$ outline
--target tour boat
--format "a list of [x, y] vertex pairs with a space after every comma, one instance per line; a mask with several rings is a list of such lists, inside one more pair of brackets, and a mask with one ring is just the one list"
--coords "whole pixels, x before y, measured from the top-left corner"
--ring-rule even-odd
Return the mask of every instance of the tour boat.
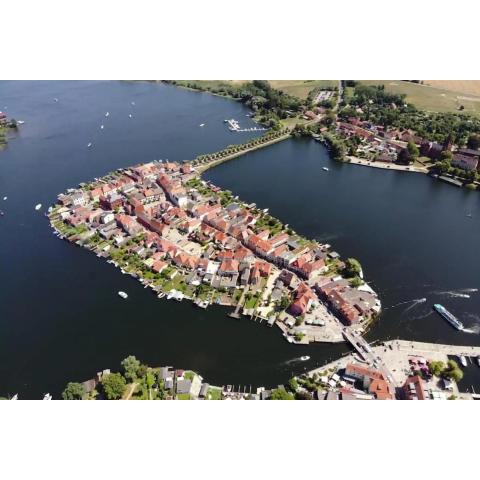
[[433, 304], [433, 309], [439, 313], [443, 318], [458, 330], [462, 331], [463, 329], [464, 331], [464, 325], [452, 314], [440, 304]]
[[300, 359], [302, 361], [306, 361], [310, 359], [310, 356], [301, 356]]
[[106, 112], [105, 117], [109, 117], [109, 112]]
[[328, 171], [330, 170], [326, 167], [322, 167], [322, 168], [324, 171]]
[[37, 211], [41, 209], [42, 205], [40, 202], [39, 205], [38, 203], [35, 207], [35, 211], [36, 209]]
[[92, 144], [91, 142], [87, 144], [87, 148], [89, 148], [93, 145]]
[[465, 356], [463, 355], [459, 355], [458, 358], [460, 362], [463, 367], [467, 367], [467, 361]]
[[123, 292], [124, 291], [120, 291], [119, 290], [118, 295], [124, 299], [127, 299], [128, 297], [127, 293]]

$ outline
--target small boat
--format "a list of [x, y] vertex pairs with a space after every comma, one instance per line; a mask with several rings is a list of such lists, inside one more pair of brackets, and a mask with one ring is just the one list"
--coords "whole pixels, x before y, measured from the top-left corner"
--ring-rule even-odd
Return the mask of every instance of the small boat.
[[125, 299], [129, 298], [128, 297], [127, 293], [123, 292], [124, 291], [119, 291], [118, 294], [121, 298]]
[[330, 170], [326, 167], [322, 167], [323, 170], [328, 172]]
[[9, 400], [18, 400], [18, 394], [16, 394]]
[[0, 212], [0, 216], [4, 216], [4, 213], [1, 209]]
[[465, 215], [467, 216], [465, 217], [472, 218], [472, 214], [470, 213], [469, 213]]
[[17, 120], [17, 122], [15, 122], [19, 125], [21, 125], [25, 123], [25, 121], [21, 120]]
[[109, 117], [109, 112], [106, 112], [105, 117]]
[[8, 197], [6, 195], [5, 197], [4, 195], [3, 200], [6, 201]]
[[51, 395], [48, 393], [46, 393], [43, 398], [43, 400], [52, 400], [52, 395]]
[[203, 127], [205, 126], [205, 123], [203, 123], [198, 126]]
[[37, 210], [37, 211], [41, 209], [42, 208], [42, 204], [40, 203], [35, 206], [35, 210]]
[[104, 129], [104, 125], [102, 124], [100, 127], [100, 129], [104, 130], [102, 129]]
[[129, 118], [132, 118], [132, 114], [129, 114]]
[[87, 144], [87, 148], [89, 148], [93, 145], [92, 144], [91, 142]]
[[300, 359], [302, 361], [306, 361], [310, 359], [310, 356], [301, 356]]
[[58, 98], [54, 98], [54, 100], [53, 98], [54, 102], [58, 102]]
[[132, 100], [131, 105], [135, 106], [135, 102], [133, 101]]
[[463, 367], [467, 367], [467, 361], [465, 356], [463, 355], [459, 355], [458, 358], [460, 362], [460, 363]]
[[480, 366], [480, 355], [476, 357], [477, 365]]

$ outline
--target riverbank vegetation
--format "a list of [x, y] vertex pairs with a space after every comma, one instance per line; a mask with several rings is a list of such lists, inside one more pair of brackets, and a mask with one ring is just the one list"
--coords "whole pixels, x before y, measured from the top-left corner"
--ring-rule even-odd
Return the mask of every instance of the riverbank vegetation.
[[270, 83], [264, 80], [242, 81], [235, 82], [231, 81], [208, 81], [192, 80], [188, 81], [180, 80], [173, 80], [164, 82], [166, 83], [184, 87], [201, 91], [207, 91], [219, 95], [239, 100], [251, 109], [255, 114], [256, 118], [264, 124], [294, 116], [301, 110], [302, 102], [300, 99], [285, 92], [272, 87]]
[[220, 151], [213, 153], [199, 155], [192, 161], [192, 165], [207, 164], [211, 162], [214, 163], [232, 156], [240, 154], [249, 150], [255, 149], [260, 147], [282, 137], [285, 137], [290, 134], [290, 130], [285, 128], [270, 131], [263, 135], [252, 139], [242, 144], [238, 144], [230, 145]]
[[445, 378], [451, 380], [453, 380], [458, 383], [463, 377], [463, 372], [458, 365], [454, 360], [448, 360], [446, 365], [443, 361], [432, 361], [428, 363], [429, 368], [431, 373], [436, 376]]

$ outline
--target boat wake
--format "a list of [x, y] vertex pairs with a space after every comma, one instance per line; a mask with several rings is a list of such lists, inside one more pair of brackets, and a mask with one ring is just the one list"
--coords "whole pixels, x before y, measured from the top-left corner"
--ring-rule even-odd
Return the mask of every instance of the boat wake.
[[418, 298], [420, 299], [416, 299], [400, 302], [396, 304], [386, 308], [387, 309], [391, 308], [395, 308], [402, 305], [411, 304], [405, 311], [407, 311], [419, 304], [426, 302], [427, 299], [425, 298]]
[[473, 321], [473, 325], [469, 326], [469, 327], [464, 329], [463, 332], [468, 333], [476, 334], [480, 334], [480, 317], [476, 314], [469, 313], [465, 314], [466, 319]]
[[471, 297], [467, 292], [473, 293], [474, 292], [478, 291], [478, 289], [472, 288], [470, 289], [462, 289], [446, 291], [436, 291], [432, 292], [433, 294], [440, 295], [445, 295], [452, 298], [467, 298], [467, 299]]
[[303, 362], [304, 361], [303, 357], [299, 357], [289, 360], [286, 361], [281, 364], [283, 365], [290, 365]]

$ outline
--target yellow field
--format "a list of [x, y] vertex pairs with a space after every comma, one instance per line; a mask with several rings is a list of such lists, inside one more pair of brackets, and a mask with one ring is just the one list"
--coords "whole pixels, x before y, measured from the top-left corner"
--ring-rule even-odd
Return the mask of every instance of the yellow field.
[[464, 95], [471, 95], [480, 97], [480, 80], [424, 80], [423, 82], [434, 87], [452, 91], [460, 93]]
[[394, 93], [407, 95], [407, 101], [415, 105], [419, 108], [429, 111], [444, 112], [459, 112], [459, 106], [463, 104], [464, 108], [463, 113], [480, 114], [480, 96], [470, 95], [465, 95], [461, 93], [444, 88], [440, 88], [428, 85], [396, 80], [362, 80], [361, 83], [372, 85], [385, 85], [386, 90]]
[[273, 88], [281, 90], [288, 94], [295, 96], [301, 99], [306, 99], [308, 95], [313, 89], [318, 88], [327, 87], [338, 86], [338, 80], [269, 80], [269, 82]]

